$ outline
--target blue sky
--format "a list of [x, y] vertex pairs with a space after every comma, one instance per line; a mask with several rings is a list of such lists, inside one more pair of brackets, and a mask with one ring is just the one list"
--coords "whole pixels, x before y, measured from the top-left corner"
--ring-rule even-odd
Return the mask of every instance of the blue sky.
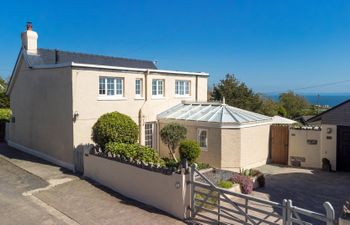
[[[213, 84], [223, 78], [226, 73], [233, 73], [257, 92], [274, 92], [346, 80], [350, 80], [350, 1], [308, 0], [294, 0], [288, 1], [272, 0], [264, 1], [236, 0], [222, 1], [203, 0], [197, 1], [184, 0], [168, 1], [135, 1], [131, 0], [123, 1], [50, 1], [3, 1], [0, 10], [0, 74], [5, 77], [9, 76], [14, 65], [20, 46], [20, 33], [24, 30], [26, 21], [32, 21], [34, 29], [39, 35], [39, 47], [134, 58], [157, 60], [159, 68], [166, 69], [193, 71], [204, 71], [210, 73], [209, 84]], [[303, 92], [350, 92], [350, 82], [342, 82], [335, 85], [304, 89]]]

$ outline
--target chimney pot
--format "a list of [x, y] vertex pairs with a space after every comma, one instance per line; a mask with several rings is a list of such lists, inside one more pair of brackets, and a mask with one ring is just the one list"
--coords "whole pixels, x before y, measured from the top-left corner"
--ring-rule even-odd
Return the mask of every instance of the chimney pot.
[[32, 30], [32, 22], [27, 22], [26, 26], [26, 30]]

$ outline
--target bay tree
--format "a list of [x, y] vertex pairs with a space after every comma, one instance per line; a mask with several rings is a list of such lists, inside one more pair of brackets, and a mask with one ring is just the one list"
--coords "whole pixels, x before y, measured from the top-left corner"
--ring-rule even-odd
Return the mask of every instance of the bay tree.
[[172, 122], [167, 124], [161, 129], [160, 134], [162, 142], [167, 145], [167, 146], [169, 150], [169, 154], [172, 158], [173, 160], [178, 161], [175, 153], [181, 141], [185, 139], [186, 138], [187, 130], [183, 125], [176, 123]]

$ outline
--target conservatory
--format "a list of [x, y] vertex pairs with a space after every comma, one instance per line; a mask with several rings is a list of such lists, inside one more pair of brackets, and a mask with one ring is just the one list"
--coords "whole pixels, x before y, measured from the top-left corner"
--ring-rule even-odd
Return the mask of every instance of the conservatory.
[[[234, 107], [221, 103], [207, 102], [203, 103], [195, 102], [183, 102], [159, 114], [157, 118], [160, 130], [169, 122], [175, 122], [184, 125], [187, 129], [187, 138], [197, 140], [202, 150], [199, 160], [200, 162], [207, 163], [212, 167], [236, 170], [256, 167], [266, 163], [269, 155], [269, 134], [272, 118], [267, 116]], [[162, 156], [168, 156], [168, 147], [159, 140], [159, 151]]]

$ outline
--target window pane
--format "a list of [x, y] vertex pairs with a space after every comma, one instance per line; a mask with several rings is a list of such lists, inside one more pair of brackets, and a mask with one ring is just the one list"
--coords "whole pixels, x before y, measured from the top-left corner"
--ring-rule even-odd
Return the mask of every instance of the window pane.
[[202, 147], [206, 148], [207, 146], [207, 131], [205, 130], [201, 130], [200, 133], [199, 137], [200, 147]]
[[175, 94], [177, 94], [178, 96], [179, 92], [179, 81], [176, 81], [175, 84]]
[[140, 79], [136, 79], [135, 82], [135, 94], [137, 95], [141, 95], [141, 80]]
[[184, 83], [186, 84], [185, 87], [185, 94], [188, 95], [190, 94], [190, 83], [191, 82], [187, 81]]
[[162, 80], [158, 80], [158, 95], [163, 95], [163, 81]]
[[106, 79], [105, 81], [105, 78], [99, 78], [99, 94], [102, 95], [106, 94], [105, 83]]
[[153, 80], [152, 83], [152, 95], [157, 95], [157, 80]]
[[106, 78], [107, 82], [107, 95], [114, 95], [115, 88], [114, 81], [116, 79], [112, 78]]
[[180, 95], [184, 95], [184, 81], [180, 81]]
[[153, 124], [151, 123], [146, 123], [145, 126], [145, 145], [149, 147], [153, 147]]
[[123, 79], [118, 78], [117, 80], [116, 78], [116, 94], [118, 95], [122, 95], [123, 93]]

